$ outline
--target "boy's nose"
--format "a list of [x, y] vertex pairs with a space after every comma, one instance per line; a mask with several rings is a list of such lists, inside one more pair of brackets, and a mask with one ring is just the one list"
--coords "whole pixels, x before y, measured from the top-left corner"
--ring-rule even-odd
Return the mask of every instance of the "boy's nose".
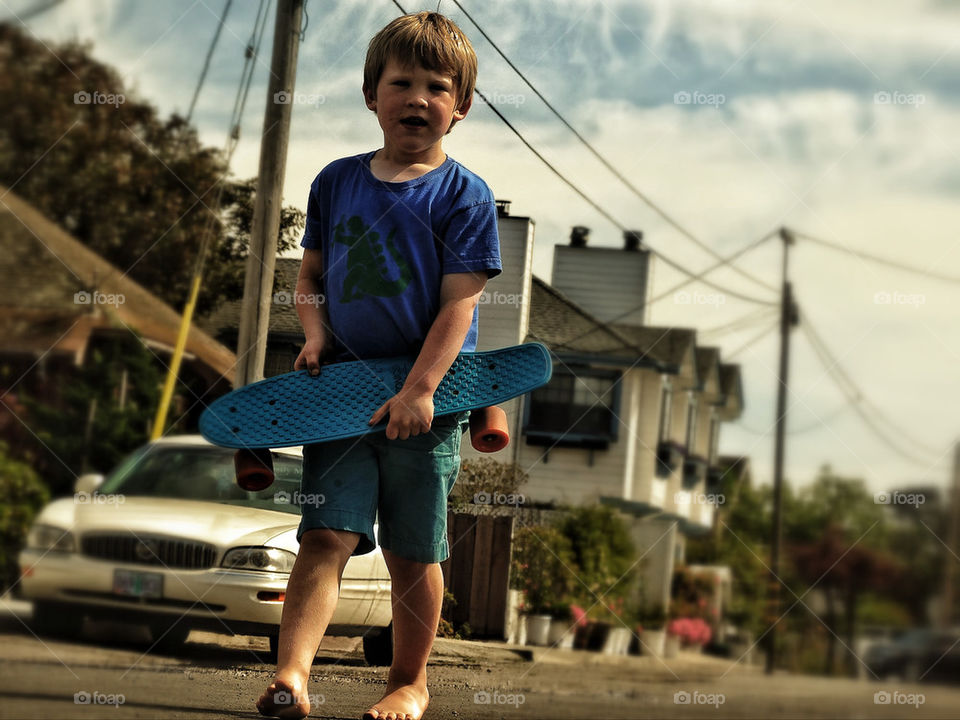
[[408, 99], [407, 104], [413, 107], [426, 107], [428, 104], [425, 98], [420, 93], [416, 93], [411, 95]]

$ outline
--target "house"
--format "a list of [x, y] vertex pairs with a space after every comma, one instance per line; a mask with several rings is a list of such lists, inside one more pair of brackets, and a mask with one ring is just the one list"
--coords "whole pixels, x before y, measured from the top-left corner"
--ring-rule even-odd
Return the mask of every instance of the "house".
[[[120, 336], [136, 335], [164, 364], [172, 351], [181, 325], [179, 313], [55, 224], [15, 193], [0, 186], [0, 274], [5, 280], [0, 286], [0, 333], [4, 338], [0, 354], [0, 393], [4, 398], [0, 427], [17, 427], [17, 395], [25, 391], [36, 398], [55, 399], [57, 383], [50, 382], [50, 378], [68, 378], [73, 368], [82, 365], [91, 348]], [[229, 390], [233, 380], [235, 357], [233, 352], [196, 327], [191, 329], [188, 337], [181, 376], [188, 376], [214, 395]]]
[[[639, 231], [627, 231], [622, 248], [589, 247], [587, 228], [574, 227], [569, 244], [556, 246], [550, 284], [532, 274], [532, 219], [509, 215], [509, 203], [501, 201], [499, 225], [505, 272], [489, 281], [482, 301], [479, 350], [525, 341], [543, 342], [554, 355], [554, 375], [548, 385], [506, 405], [514, 442], [493, 457], [517, 463], [531, 478], [523, 490], [528, 503], [572, 505], [599, 502], [615, 506], [628, 521], [636, 545], [643, 558], [642, 574], [648, 605], [668, 605], [673, 568], [684, 559], [685, 537], [708, 533], [714, 525], [715, 506], [709, 491], [719, 475], [717, 451], [721, 424], [739, 417], [743, 404], [739, 366], [721, 362], [719, 348], [697, 346], [693, 329], [654, 327], [645, 325], [647, 282], [651, 259]], [[461, 452], [468, 457], [475, 453], [467, 447]]]

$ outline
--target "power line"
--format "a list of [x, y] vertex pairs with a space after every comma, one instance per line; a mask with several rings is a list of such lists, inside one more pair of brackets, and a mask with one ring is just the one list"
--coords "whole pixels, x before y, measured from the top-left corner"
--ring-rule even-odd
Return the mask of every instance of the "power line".
[[736, 266], [732, 265], [730, 258], [724, 259], [714, 250], [682, 226], [634, 185], [595, 148], [543, 95], [524, 74], [506, 55], [462, 5], [458, 0], [453, 0], [454, 3], [500, 56], [546, 106], [589, 151], [609, 171], [645, 204], [682, 235], [691, 241], [714, 258], [723, 261], [717, 266], [728, 265], [739, 274], [769, 290], [778, 291], [775, 287], [757, 278]]
[[869, 260], [876, 263], [929, 278], [960, 285], [960, 277], [940, 274], [901, 262], [885, 258], [869, 253], [849, 248], [837, 243], [796, 231], [792, 231], [797, 236], [816, 244], [855, 256], [862, 260]]
[[698, 335], [722, 336], [730, 333], [737, 332], [760, 322], [770, 319], [777, 311], [772, 308], [760, 308], [746, 314], [735, 320], [721, 325], [703, 329], [698, 329]]
[[[796, 429], [788, 430], [787, 434], [793, 436], [807, 433], [811, 431], [825, 428], [828, 423], [851, 408], [852, 403], [848, 400], [843, 403], [825, 417], [819, 419], [814, 423]], [[767, 431], [761, 431], [747, 425], [740, 421], [733, 423], [747, 432], [757, 436], [766, 436], [774, 429], [772, 425]]]
[[220, 36], [228, 13], [232, 4], [233, 0], [226, 0], [225, 6], [220, 18], [214, 35], [206, 56], [202, 70], [190, 104], [185, 123], [189, 124], [198, 98], [205, 80], [210, 65], [211, 59]]
[[725, 360], [730, 361], [736, 356], [750, 347], [757, 342], [765, 337], [773, 330], [777, 329], [780, 324], [779, 317], [775, 322], [769, 325], [752, 337], [745, 343], [732, 352], [725, 356]]
[[[605, 218], [621, 231], [627, 231], [627, 227], [592, 199], [555, 167], [538, 151], [530, 143], [497, 108], [492, 105], [483, 93], [478, 88], [474, 91], [494, 113], [546, 167]], [[729, 289], [712, 282], [688, 270], [662, 253], [647, 245], [650, 251], [670, 266], [684, 274], [726, 294], [748, 302], [765, 305], [772, 305], [776, 303], [740, 293]], [[403, 13], [408, 14], [398, 0], [392, 0], [394, 5]]]
[[[902, 457], [913, 462], [928, 463], [929, 459], [905, 449], [892, 437], [874, 422], [874, 418], [864, 412], [863, 404], [868, 404], [865, 397], [842, 368], [812, 327], [808, 317], [801, 323], [801, 327], [822, 365], [850, 402], [851, 406], [867, 427], [892, 450]], [[884, 421], [922, 450], [935, 453], [940, 451], [928, 447], [909, 437], [909, 435], [890, 421]], [[876, 417], [883, 417], [876, 407], [872, 405], [871, 410]]]
[[[590, 334], [604, 329], [608, 329], [619, 320], [627, 317], [671, 295], [681, 288], [701, 278], [717, 266], [717, 264], [696, 275], [692, 275], [686, 280], [672, 287], [649, 301], [645, 301], [636, 307], [631, 308], [585, 332], [556, 344], [561, 347], [566, 346]], [[737, 251], [730, 257], [737, 257], [761, 244], [775, 235], [777, 231], [773, 231]], [[770, 313], [771, 307], [776, 307], [778, 303], [767, 301], [753, 301], [768, 307], [761, 308], [760, 312]], [[630, 346], [624, 345], [624, 348]]]

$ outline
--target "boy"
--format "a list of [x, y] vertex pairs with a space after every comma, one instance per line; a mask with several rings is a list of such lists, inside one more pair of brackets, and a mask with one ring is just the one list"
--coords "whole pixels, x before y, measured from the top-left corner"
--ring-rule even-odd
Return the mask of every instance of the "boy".
[[[409, 354], [417, 357], [403, 387], [370, 418], [371, 425], [387, 418], [386, 432], [304, 448], [303, 491], [325, 496], [320, 507], [304, 507], [298, 535], [300, 551], [288, 584], [281, 624], [276, 678], [256, 704], [262, 715], [299, 719], [310, 711], [307, 688], [312, 661], [334, 610], [344, 566], [350, 556], [374, 549], [373, 518], [379, 513], [379, 538], [392, 581], [394, 656], [384, 696], [365, 713], [363, 718], [419, 719], [427, 707], [426, 666], [439, 620], [444, 585], [439, 563], [447, 557], [446, 501], [459, 469], [459, 445], [466, 414], [433, 418], [433, 392], [459, 352], [476, 348], [477, 304], [487, 279], [501, 271], [493, 195], [483, 181], [443, 153], [442, 138], [470, 109], [476, 73], [476, 55], [460, 28], [440, 14], [424, 12], [395, 19], [371, 40], [365, 64], [363, 90], [367, 107], [376, 113], [385, 140], [381, 150], [331, 162], [312, 183], [303, 244], [305, 250], [297, 285], [298, 311], [307, 340], [294, 366], [318, 375], [322, 359], [361, 359]], [[324, 298], [320, 303], [301, 302], [310, 298]]]

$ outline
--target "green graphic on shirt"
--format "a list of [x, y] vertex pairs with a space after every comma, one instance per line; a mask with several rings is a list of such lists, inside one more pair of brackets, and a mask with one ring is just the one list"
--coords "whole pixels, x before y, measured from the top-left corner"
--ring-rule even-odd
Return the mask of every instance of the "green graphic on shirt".
[[412, 275], [409, 265], [397, 248], [393, 241], [395, 230], [391, 230], [386, 239], [385, 246], [400, 275], [393, 280], [388, 277], [386, 258], [384, 254], [384, 244], [380, 240], [380, 234], [371, 230], [359, 216], [354, 216], [345, 221], [341, 221], [334, 228], [334, 241], [347, 246], [347, 269], [343, 284], [340, 302], [344, 303], [363, 298], [367, 295], [381, 297], [393, 297], [402, 293], [412, 279]]

